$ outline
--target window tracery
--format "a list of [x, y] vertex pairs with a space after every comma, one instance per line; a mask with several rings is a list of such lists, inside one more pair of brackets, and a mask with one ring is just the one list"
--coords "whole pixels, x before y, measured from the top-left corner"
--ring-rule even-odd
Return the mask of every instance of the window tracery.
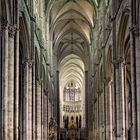
[[71, 82], [68, 86], [64, 88], [64, 98], [63, 96], [64, 100], [64, 101], [69, 102], [73, 102], [82, 100], [81, 99], [81, 97], [80, 88], [75, 85], [75, 84]]

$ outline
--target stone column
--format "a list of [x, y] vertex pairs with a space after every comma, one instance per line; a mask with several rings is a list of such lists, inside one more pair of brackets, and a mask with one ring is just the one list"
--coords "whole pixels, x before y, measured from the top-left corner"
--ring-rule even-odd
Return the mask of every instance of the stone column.
[[121, 108], [122, 112], [120, 112], [121, 114], [119, 115], [122, 115], [122, 119], [121, 117], [122, 121], [121, 119], [122, 124], [121, 122], [122, 126], [122, 140], [125, 140], [126, 138], [126, 122], [124, 121], [126, 121], [125, 106], [126, 100], [125, 102], [126, 98], [125, 93], [126, 95], [125, 90], [125, 78], [126, 74], [125, 76], [126, 69], [125, 71], [126, 67], [125, 63], [126, 62], [122, 61], [120, 67], [121, 65], [121, 82], [122, 80], [121, 85]]
[[112, 130], [113, 132], [113, 107], [112, 100], [113, 102], [112, 91], [113, 91], [112, 88], [112, 81], [111, 79], [108, 85], [109, 87], [109, 97], [108, 95], [109, 99], [108, 102], [109, 100], [109, 115], [110, 113], [109, 118], [109, 136], [110, 140], [113, 140], [112, 132], [113, 134]]
[[99, 96], [98, 94], [99, 98], [99, 139], [104, 139], [104, 124], [103, 119], [104, 115], [103, 111], [104, 113], [104, 100], [103, 96], [104, 98], [103, 90], [99, 90], [98, 92]]
[[15, 33], [15, 29], [14, 27], [10, 25], [9, 28], [9, 37], [8, 52], [9, 57], [8, 64], [8, 138], [9, 140], [13, 140], [14, 138], [14, 41]]
[[130, 30], [131, 48], [131, 76], [132, 94], [132, 134], [131, 132], [132, 136], [131, 135], [132, 140], [136, 140], [140, 139], [140, 106], [140, 100], [139, 102], [140, 94], [140, 61], [140, 54], [139, 56], [140, 50], [140, 44], [139, 46], [140, 38], [140, 19], [138, 19], [136, 18], [140, 16], [136, 14], [140, 14], [140, 13], [136, 11], [138, 11], [138, 7], [140, 10], [140, 7], [137, 2], [139, 1], [137, 0], [130, 0], [131, 6], [131, 25]]
[[44, 97], [44, 89], [43, 82], [42, 80], [41, 91], [41, 140], [43, 140], [43, 134], [44, 120], [44, 100], [45, 102]]
[[[35, 107], [35, 77], [36, 79], [35, 72], [36, 72], [35, 67], [35, 62], [34, 64], [35, 60], [35, 50], [34, 37], [35, 33], [34, 35], [35, 31], [35, 21], [33, 12], [33, 8], [30, 9], [31, 11], [30, 10], [31, 14], [31, 58], [33, 63], [32, 68], [32, 139], [35, 140], [35, 114], [36, 116]], [[34, 1], [32, 0], [31, 0], [30, 5], [31, 3], [31, 7], [33, 7], [33, 5]]]
[[24, 130], [25, 134], [23, 134], [23, 139], [26, 138], [24, 139], [31, 140], [32, 138], [32, 61], [31, 61], [27, 59], [24, 62], [24, 101], [25, 115]]
[[49, 123], [50, 114], [48, 113], [50, 113], [49, 110], [49, 91], [47, 91], [47, 139], [49, 139], [48, 135]]
[[123, 59], [119, 58], [121, 59], [117, 59], [115, 60], [116, 76], [116, 101], [117, 105], [116, 103], [117, 109], [116, 107], [117, 111], [116, 109], [117, 113], [117, 134], [116, 136], [117, 140], [125, 140], [126, 135], [125, 128], [125, 91], [124, 86], [125, 88], [124, 73], [125, 75], [124, 71], [125, 71]]
[[121, 126], [120, 119], [120, 94], [121, 96], [120, 91], [119, 85], [120, 83], [120, 78], [119, 80], [120, 76], [119, 78], [120, 74], [119, 71], [120, 73], [119, 68], [119, 64], [117, 64], [118, 66], [116, 68], [116, 114], [117, 112], [116, 117], [117, 121], [117, 125], [116, 129], [117, 127], [116, 134], [116, 140], [121, 140], [121, 128], [120, 124]]
[[47, 128], [47, 112], [48, 114], [47, 109], [47, 92], [45, 89], [44, 93], [43, 98], [44, 96], [43, 110], [44, 114], [43, 115], [43, 140], [46, 140], [47, 138], [47, 131], [48, 133]]
[[[139, 36], [136, 37], [136, 71], [137, 85], [137, 130], [138, 138], [137, 139], [139, 140], [140, 138], [140, 31], [139, 32]], [[139, 29], [140, 30], [140, 26]], [[136, 100], [135, 101], [136, 103]]]
[[[109, 135], [110, 137], [110, 106], [109, 108], [110, 104], [110, 99], [109, 101], [110, 97], [109, 86], [107, 82], [105, 81], [104, 82], [105, 90], [104, 88], [105, 94], [105, 112], [106, 110], [105, 115], [105, 120], [106, 124], [105, 122], [105, 129], [106, 127], [105, 131], [106, 129], [105, 133], [106, 137], [104, 138], [108, 140], [109, 139], [110, 139]], [[103, 79], [105, 80], [105, 78]]]
[[112, 140], [116, 140], [116, 97], [115, 86], [116, 88], [115, 75], [114, 77], [115, 73], [114, 74], [115, 71], [115, 67], [112, 75], [112, 81], [113, 81], [111, 85], [112, 87], [112, 94], [111, 92], [112, 100], [112, 114], [111, 112], [112, 116], [112, 135], [111, 133], [112, 137]]
[[136, 76], [137, 82], [136, 80], [137, 86], [137, 131], [138, 137], [137, 139], [139, 140], [140, 138], [140, 4], [139, 0], [134, 0], [134, 10], [136, 11], [133, 11], [135, 15], [133, 15], [137, 18], [135, 19], [136, 21], [135, 25], [132, 26], [134, 26], [133, 31], [135, 39], [135, 49], [136, 49], [135, 51], [136, 55], [135, 53], [136, 57], [135, 55], [136, 59]]
[[[57, 130], [59, 133], [60, 124], [60, 99], [59, 86], [59, 72], [58, 70], [56, 74], [57, 76], [57, 80], [56, 84], [57, 82], [57, 87], [55, 95], [56, 93], [57, 95], [57, 104], [56, 102], [57, 106], [57, 123], [58, 127], [57, 125]], [[59, 139], [59, 134], [58, 132], [57, 135], [57, 139]]]
[[24, 127], [25, 135], [22, 137], [28, 140], [31, 140], [32, 138], [32, 63], [31, 61], [27, 59], [26, 61], [25, 59], [24, 66], [25, 64], [24, 69], [24, 96], [25, 100], [24, 98], [25, 103], [24, 101], [25, 105], [24, 103], [25, 111], [25, 124], [24, 122], [25, 129]]
[[99, 102], [98, 100], [99, 104], [99, 139], [101, 140], [102, 138], [102, 129], [101, 122], [102, 116], [101, 103], [101, 95], [100, 91], [98, 91], [98, 95], [99, 99], [98, 97]]
[[6, 140], [8, 140], [8, 42], [9, 44], [8, 39], [8, 22], [6, 21], [2, 21], [2, 82], [3, 80], [2, 85], [2, 114], [3, 126], [2, 124], [3, 128], [2, 128], [3, 130], [3, 138], [1, 139]]
[[37, 108], [36, 113], [36, 118], [37, 116], [36, 121], [36, 126], [37, 124], [36, 129], [36, 140], [41, 140], [41, 126], [42, 128], [41, 123], [41, 112], [42, 114], [41, 105], [41, 81], [37, 81], [36, 85], [37, 84], [36, 86], [38, 87], [36, 87], [37, 89], [36, 93], [37, 91], [36, 96], [36, 106], [37, 106], [36, 110]]
[[100, 106], [99, 102], [100, 104], [99, 99], [99, 94], [97, 90], [97, 115], [98, 113], [97, 118], [97, 139], [100, 139], [100, 107], [99, 104]]
[[19, 63], [19, 11], [18, 13], [19, 9], [19, 1], [16, 0], [15, 3], [15, 9], [14, 7], [15, 11], [14, 9], [15, 13], [15, 20], [16, 26], [17, 30], [16, 28], [15, 41], [15, 57], [14, 55], [15, 63], [15, 85], [14, 89], [15, 87], [14, 100], [15, 100], [14, 107], [14, 140], [19, 140], [19, 115], [20, 114], [19, 111], [19, 92], [20, 94], [19, 89], [19, 66], [20, 68]]
[[36, 85], [35, 80], [35, 63], [33, 63], [33, 67], [32, 72], [33, 73], [32, 80], [32, 86], [33, 90], [32, 95], [32, 101], [33, 99], [32, 104], [33, 102], [32, 107], [32, 136], [33, 140], [35, 140], [36, 135], [35, 137], [36, 125], [36, 92], [35, 87], [36, 89], [35, 85], [36, 87], [35, 83]]
[[140, 96], [139, 92], [140, 94], [140, 54], [139, 56], [140, 50], [140, 45], [139, 47], [140, 38], [139, 31], [137, 27], [132, 27], [130, 31], [131, 33], [131, 63], [131, 73], [132, 81], [131, 79], [132, 89], [132, 131], [131, 136], [132, 140], [135, 140], [140, 139], [140, 133], [139, 135], [140, 129], [140, 102], [139, 100]]
[[140, 47], [139, 42], [140, 44], [140, 38], [138, 42], [137, 40], [137, 45], [136, 58], [137, 56], [136, 64], [137, 62], [136, 70], [137, 84], [137, 128], [138, 136], [138, 140], [140, 139], [140, 99], [139, 101], [140, 97]]
[[23, 126], [24, 124], [23, 128], [24, 126], [23, 130], [24, 128], [23, 133], [23, 139], [27, 139], [28, 137], [28, 131], [27, 133], [28, 127], [28, 97], [27, 99], [28, 95], [28, 75], [29, 77], [28, 71], [29, 67], [28, 69], [29, 64], [28, 66], [28, 60], [25, 60], [24, 63], [24, 97], [23, 104], [24, 108], [23, 106], [24, 110], [24, 116], [23, 117], [24, 119]]
[[26, 138], [27, 140], [31, 140], [32, 138], [32, 62], [30, 59], [28, 62], [28, 94], [26, 94], [26, 111], [27, 115], [26, 113], [27, 117], [26, 124], [28, 127], [26, 127]]
[[[0, 67], [1, 65], [0, 70], [0, 128], [2, 128], [2, 46], [0, 48]], [[1, 19], [0, 21], [0, 44], [2, 44], [2, 36], [1, 23]], [[2, 139], [2, 129], [0, 131], [0, 139]], [[0, 11], [1, 13], [1, 8]]]
[[[113, 68], [113, 140], [117, 140], [116, 135], [117, 137], [117, 123], [118, 125], [117, 118], [117, 94], [116, 90], [117, 86], [118, 83], [116, 82], [118, 79], [116, 73], [116, 67], [117, 67], [116, 63], [114, 63]], [[116, 0], [112, 1], [111, 6], [112, 7], [111, 10], [111, 19], [112, 33], [111, 32], [112, 36], [111, 35], [112, 39], [112, 60], [113, 58], [114, 62], [117, 57], [117, 49], [116, 45], [117, 43], [116, 39], [117, 39], [116, 35], [117, 37], [116, 32], [116, 21], [115, 17], [116, 13], [116, 9], [118, 1], [114, 1]]]
[[15, 140], [19, 140], [19, 92], [20, 94], [19, 89], [19, 31], [16, 32], [16, 37], [15, 50], [15, 54], [16, 52], [15, 57], [15, 62], [16, 60], [15, 65], [15, 95], [14, 100], [15, 98], [15, 102], [14, 106], [15, 104], [14, 119], [14, 127], [15, 131], [14, 134], [14, 138]]
[[122, 99], [121, 94], [122, 96], [121, 83], [122, 83], [121, 76], [121, 69], [120, 65], [121, 59], [116, 59], [115, 61], [114, 59], [115, 74], [116, 85], [115, 90], [116, 96], [115, 94], [116, 100], [116, 109], [115, 107], [116, 111], [116, 116], [117, 126], [115, 131], [116, 133], [116, 140], [122, 140], [122, 128], [123, 130], [122, 123]]
[[[89, 109], [88, 111], [89, 106], [88, 99], [89, 101], [88, 88], [89, 90], [88, 86], [89, 88], [88, 83], [88, 71], [85, 71], [85, 88], [86, 86], [85, 94], [86, 92], [85, 100], [85, 104], [86, 108], [85, 113], [85, 118], [86, 119], [81, 121], [84, 122], [85, 121], [85, 126], [87, 129], [88, 131], [88, 126], [90, 122], [90, 119], [88, 115], [89, 113]], [[85, 135], [85, 137], [86, 137], [86, 136]]]

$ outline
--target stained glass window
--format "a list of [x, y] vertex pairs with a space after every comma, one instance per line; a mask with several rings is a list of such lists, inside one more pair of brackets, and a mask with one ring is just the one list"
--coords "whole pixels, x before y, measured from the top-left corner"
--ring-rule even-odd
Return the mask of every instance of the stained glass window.
[[71, 83], [67, 85], [64, 89], [64, 91], [63, 95], [64, 101], [72, 101], [72, 102], [76, 101], [80, 101], [81, 97], [80, 96], [80, 88], [75, 85], [75, 84], [71, 82]]

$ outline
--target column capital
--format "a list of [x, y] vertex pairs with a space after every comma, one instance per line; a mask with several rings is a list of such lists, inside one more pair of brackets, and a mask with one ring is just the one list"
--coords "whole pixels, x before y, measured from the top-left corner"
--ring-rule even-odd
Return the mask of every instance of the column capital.
[[102, 89], [98, 89], [97, 92], [98, 95], [100, 96], [103, 92], [103, 90]]
[[8, 25], [9, 25], [7, 20], [5, 19], [1, 19], [1, 32], [2, 32], [7, 29], [8, 29]]
[[48, 89], [44, 89], [44, 95], [47, 96], [48, 94]]
[[9, 24], [7, 20], [3, 18], [1, 20], [0, 18], [1, 22], [1, 31], [3, 34], [3, 31], [8, 30], [9, 36], [9, 37], [14, 38], [15, 37], [15, 33], [19, 30], [16, 26]]
[[29, 58], [28, 60], [27, 58], [23, 60], [22, 63], [25, 69], [26, 65], [27, 66]]
[[114, 59], [112, 63], [113, 63], [115, 68], [118, 69], [119, 69], [120, 64], [125, 62], [123, 58], [121, 56], [120, 58]]
[[111, 77], [104, 77], [104, 81], [105, 85], [107, 85], [112, 81]]
[[28, 63], [29, 68], [32, 68], [34, 61], [33, 60], [29, 60]]
[[15, 26], [11, 25], [9, 25], [8, 28], [9, 33], [9, 37], [14, 38], [15, 36], [15, 32], [16, 34], [17, 28]]
[[41, 85], [41, 84], [43, 80], [42, 79], [38, 79], [38, 77], [36, 80], [37, 84]]
[[22, 63], [25, 67], [27, 64], [29, 68], [32, 68], [32, 66], [34, 62], [34, 61], [26, 58]]
[[133, 26], [129, 28], [130, 31], [134, 33], [135, 36], [139, 36], [140, 34], [139, 27], [138, 23], [137, 25], [133, 25]]

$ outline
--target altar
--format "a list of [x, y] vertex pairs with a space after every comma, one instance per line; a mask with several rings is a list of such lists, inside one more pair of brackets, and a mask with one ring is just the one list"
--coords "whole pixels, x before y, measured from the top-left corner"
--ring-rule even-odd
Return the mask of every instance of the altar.
[[66, 139], [69, 140], [80, 140], [80, 134], [78, 130], [79, 129], [68, 129], [66, 133]]

